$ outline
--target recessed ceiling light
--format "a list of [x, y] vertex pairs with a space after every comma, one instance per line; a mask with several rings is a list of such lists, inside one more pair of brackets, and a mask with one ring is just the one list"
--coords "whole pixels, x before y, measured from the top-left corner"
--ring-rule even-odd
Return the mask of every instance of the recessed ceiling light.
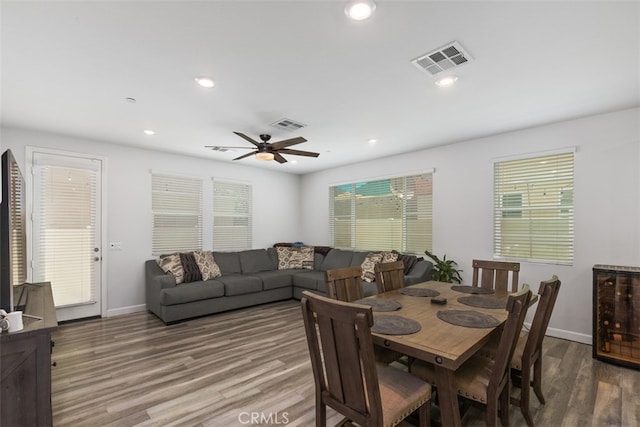
[[368, 143], [372, 145], [376, 143], [377, 143], [377, 139], [373, 138], [372, 138], [368, 140]]
[[345, 7], [345, 13], [350, 19], [358, 21], [367, 19], [372, 15], [376, 8], [376, 4], [370, 0], [352, 0], [347, 3]]
[[205, 77], [196, 77], [195, 80], [199, 85], [205, 88], [212, 88], [215, 86], [215, 82], [211, 78]]
[[458, 79], [458, 77], [454, 75], [449, 75], [451, 76], [446, 76], [439, 79], [435, 81], [435, 84], [439, 86], [440, 87], [449, 87], [456, 83]]
[[148, 129], [146, 130], [145, 130], [142, 132], [146, 135], [151, 136], [155, 135], [156, 132], [152, 130]]

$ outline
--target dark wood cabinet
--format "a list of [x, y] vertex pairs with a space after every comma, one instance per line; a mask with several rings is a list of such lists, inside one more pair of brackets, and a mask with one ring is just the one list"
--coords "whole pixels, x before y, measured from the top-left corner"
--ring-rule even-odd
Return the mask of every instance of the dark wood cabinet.
[[630, 267], [603, 265], [593, 265], [593, 344], [592, 349], [593, 357], [599, 360], [633, 368], [640, 369], [640, 267]]
[[[52, 348], [51, 333], [57, 329], [57, 319], [50, 284], [46, 283], [26, 284], [27, 300], [23, 316], [24, 330], [11, 333], [4, 332], [0, 336], [0, 424], [10, 426], [52, 426], [51, 393], [51, 354]], [[22, 292], [20, 286], [14, 292]]]

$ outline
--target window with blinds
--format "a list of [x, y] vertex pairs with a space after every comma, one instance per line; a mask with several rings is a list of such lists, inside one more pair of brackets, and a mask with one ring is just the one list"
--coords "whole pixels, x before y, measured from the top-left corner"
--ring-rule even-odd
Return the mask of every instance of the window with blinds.
[[214, 179], [213, 184], [213, 250], [240, 250], [252, 248], [252, 185], [221, 181]]
[[494, 257], [498, 259], [507, 259], [564, 264], [572, 264], [574, 255], [574, 210], [573, 197], [574, 175], [574, 151], [494, 162]]
[[174, 252], [184, 252], [202, 249], [202, 180], [198, 178], [181, 177], [157, 174], [152, 174], [152, 196], [153, 230], [152, 250], [154, 255], [164, 254]]
[[417, 175], [339, 185], [330, 188], [330, 230], [333, 246], [343, 248], [377, 250], [390, 250], [394, 249], [405, 252], [421, 253], [432, 248], [432, 173], [425, 173]]

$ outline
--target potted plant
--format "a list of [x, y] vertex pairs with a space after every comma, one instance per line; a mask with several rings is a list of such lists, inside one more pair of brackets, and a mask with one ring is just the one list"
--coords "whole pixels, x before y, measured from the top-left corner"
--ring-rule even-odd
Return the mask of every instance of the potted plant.
[[463, 270], [456, 269], [457, 263], [453, 260], [447, 260], [445, 254], [442, 260], [428, 251], [425, 251], [425, 254], [434, 261], [432, 276], [432, 279], [436, 281], [452, 283], [461, 283], [462, 279], [459, 273]]

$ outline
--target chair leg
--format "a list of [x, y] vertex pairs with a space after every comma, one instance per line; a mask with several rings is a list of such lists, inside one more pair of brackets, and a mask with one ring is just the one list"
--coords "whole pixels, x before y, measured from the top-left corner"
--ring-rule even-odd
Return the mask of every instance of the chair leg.
[[534, 376], [533, 385], [534, 391], [538, 399], [541, 404], [545, 404], [545, 400], [542, 391], [542, 358], [538, 357], [534, 363]]
[[316, 427], [326, 427], [326, 405], [320, 402], [316, 402]]
[[431, 400], [429, 400], [420, 407], [418, 411], [419, 419], [419, 426], [422, 427], [428, 427], [432, 424], [430, 419], [431, 415], [430, 412]]
[[521, 371], [522, 375], [521, 389], [520, 398], [518, 404], [523, 415], [526, 421], [528, 426], [532, 427], [534, 425], [530, 411], [530, 407], [531, 371], [531, 367], [522, 367], [525, 368]]
[[510, 424], [509, 409], [510, 411], [510, 381], [507, 381], [499, 397], [500, 399], [500, 418], [501, 422], [504, 427], [508, 427]]
[[485, 420], [487, 427], [492, 427], [497, 425], [498, 411], [498, 403], [497, 399], [492, 398], [488, 398], [488, 401], [486, 407]]

